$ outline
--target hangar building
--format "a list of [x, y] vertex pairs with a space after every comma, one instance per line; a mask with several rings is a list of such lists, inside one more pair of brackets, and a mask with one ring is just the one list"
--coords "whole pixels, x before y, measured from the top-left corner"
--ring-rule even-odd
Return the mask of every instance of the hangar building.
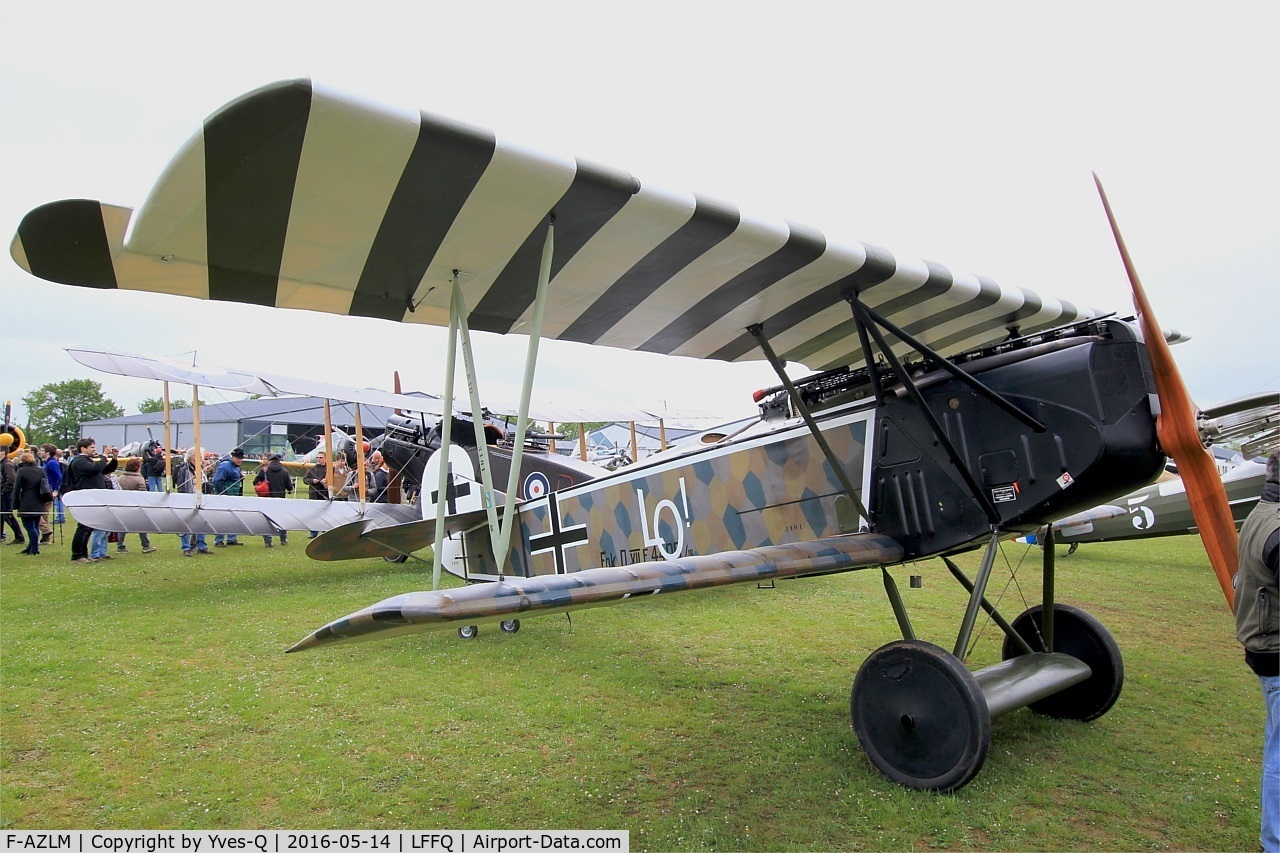
[[[324, 429], [324, 399], [317, 397], [271, 397], [200, 405], [200, 441], [205, 449], [222, 455], [239, 446], [252, 458], [269, 453], [280, 453], [287, 458], [308, 452], [314, 448]], [[109, 444], [120, 447], [132, 442], [153, 439], [164, 442], [163, 412], [130, 415], [86, 422], [80, 426], [80, 437], [92, 436], [100, 449]], [[195, 443], [192, 408], [178, 408], [170, 411], [171, 431], [170, 446], [179, 449], [190, 447]], [[387, 418], [394, 413], [390, 408], [363, 404], [360, 408], [361, 425], [365, 437], [380, 435]], [[331, 423], [336, 428], [355, 434], [355, 404], [332, 401], [330, 405]]]

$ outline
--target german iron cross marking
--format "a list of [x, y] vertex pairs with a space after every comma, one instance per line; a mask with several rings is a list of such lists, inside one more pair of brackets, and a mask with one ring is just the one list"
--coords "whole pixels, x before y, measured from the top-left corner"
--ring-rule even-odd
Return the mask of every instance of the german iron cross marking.
[[[447, 484], [445, 494], [448, 515], [456, 514], [456, 498], [471, 494], [470, 483], [464, 479], [460, 486], [455, 483], [452, 473], [452, 466], [449, 465], [447, 471]], [[431, 492], [431, 503], [439, 503], [439, 490]]]
[[578, 546], [588, 541], [587, 525], [583, 524], [563, 527], [556, 493], [552, 492], [547, 496], [548, 510], [551, 532], [530, 537], [530, 554], [534, 555], [550, 551], [554, 552], [556, 574], [565, 574], [567, 570], [565, 555], [565, 548]]

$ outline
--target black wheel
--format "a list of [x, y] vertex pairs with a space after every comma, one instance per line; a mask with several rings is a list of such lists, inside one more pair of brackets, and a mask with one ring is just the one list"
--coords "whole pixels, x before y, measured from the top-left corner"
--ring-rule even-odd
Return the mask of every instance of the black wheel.
[[877, 770], [893, 781], [910, 788], [948, 793], [960, 788], [976, 777], [984, 762], [990, 745], [991, 721], [986, 702], [973, 675], [958, 658], [935, 645], [917, 639], [891, 642], [872, 653], [859, 669], [851, 690], [851, 718], [861, 747]]
[[511, 620], [505, 620], [500, 623], [500, 626], [503, 631], [510, 634], [514, 634], [520, 630], [520, 620], [516, 619]]
[[403, 554], [398, 554], [393, 556], [384, 556], [383, 558], [385, 562], [396, 564], [401, 564], [407, 561], [409, 555]]
[[467, 640], [474, 639], [478, 634], [478, 626], [474, 625], [469, 625], [458, 628], [458, 636], [462, 639]]
[[[1107, 629], [1092, 615], [1071, 605], [1054, 604], [1054, 651], [1068, 654], [1086, 663], [1092, 671], [1089, 679], [1029, 705], [1034, 712], [1054, 718], [1087, 721], [1100, 717], [1113, 706], [1121, 693], [1124, 677], [1122, 656], [1118, 646]], [[1015, 630], [1037, 651], [1044, 651], [1044, 645], [1041, 633], [1043, 622], [1043, 605], [1037, 605], [1023, 612], [1012, 623]], [[1007, 660], [1020, 655], [1023, 651], [1006, 636], [1002, 651], [1003, 659]]]

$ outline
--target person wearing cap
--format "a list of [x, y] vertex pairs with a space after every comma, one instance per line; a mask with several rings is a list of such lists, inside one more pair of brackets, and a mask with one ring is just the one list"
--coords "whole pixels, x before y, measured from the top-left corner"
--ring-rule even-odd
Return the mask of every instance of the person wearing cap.
[[[245, 455], [244, 450], [237, 447], [225, 458], [218, 465], [211, 479], [211, 486], [213, 494], [224, 495], [241, 495], [244, 476], [241, 468]], [[214, 547], [238, 546], [242, 545], [235, 534], [225, 535], [216, 533], [214, 540]]]
[[[268, 461], [259, 474], [267, 481], [270, 490], [267, 497], [274, 498], [284, 498], [295, 489], [292, 477], [282, 464], [282, 454], [275, 453], [270, 456]], [[281, 546], [287, 546], [287, 531], [278, 529]], [[263, 535], [266, 548], [273, 548], [272, 535]]]

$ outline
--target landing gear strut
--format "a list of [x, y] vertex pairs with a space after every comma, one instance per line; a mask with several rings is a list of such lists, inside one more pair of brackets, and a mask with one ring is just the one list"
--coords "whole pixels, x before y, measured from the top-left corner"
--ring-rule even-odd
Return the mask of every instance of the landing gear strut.
[[[948, 568], [971, 594], [954, 653], [915, 638], [897, 589], [886, 573], [885, 585], [905, 639], [882, 646], [866, 659], [853, 682], [850, 703], [852, 724], [862, 748], [873, 766], [888, 778], [909, 788], [947, 793], [957, 790], [977, 776], [989, 751], [992, 719], [1023, 706], [1048, 717], [1088, 721], [1098, 718], [1116, 703], [1123, 684], [1123, 663], [1117, 643], [1097, 619], [1079, 608], [1054, 602], [1054, 566], [1051, 530], [1045, 552], [1043, 603], [1029, 608], [1009, 624], [983, 596], [998, 540], [993, 536], [975, 582], [971, 582], [948, 560]], [[1001, 662], [972, 672], [959, 657], [968, 646], [978, 609], [984, 609], [1005, 633]]]

